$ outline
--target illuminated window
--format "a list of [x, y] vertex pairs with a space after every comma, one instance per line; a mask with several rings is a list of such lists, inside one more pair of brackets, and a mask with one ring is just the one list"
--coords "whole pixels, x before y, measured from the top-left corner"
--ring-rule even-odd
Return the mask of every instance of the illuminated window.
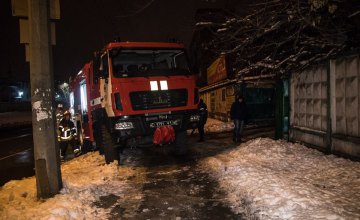
[[88, 109], [87, 108], [87, 101], [86, 86], [85, 80], [80, 84], [80, 88], [81, 102], [81, 109], [82, 113], [87, 113]]
[[74, 92], [70, 92], [69, 97], [70, 101], [69, 99], [70, 103], [70, 107], [69, 110], [72, 115], [74, 115], [75, 114], [74, 109]]

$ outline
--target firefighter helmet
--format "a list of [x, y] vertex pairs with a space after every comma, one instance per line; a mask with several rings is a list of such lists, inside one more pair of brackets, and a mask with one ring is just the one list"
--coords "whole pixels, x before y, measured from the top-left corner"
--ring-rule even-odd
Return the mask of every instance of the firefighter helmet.
[[66, 110], [63, 114], [64, 117], [68, 115], [71, 116], [71, 115], [70, 111]]

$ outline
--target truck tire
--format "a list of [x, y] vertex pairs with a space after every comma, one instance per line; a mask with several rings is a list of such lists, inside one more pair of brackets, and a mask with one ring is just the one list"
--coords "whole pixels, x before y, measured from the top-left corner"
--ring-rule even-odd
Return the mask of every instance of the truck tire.
[[176, 133], [175, 146], [175, 154], [179, 156], [184, 155], [186, 155], [188, 150], [188, 141], [187, 132], [185, 131], [179, 131]]
[[88, 140], [83, 140], [83, 142], [81, 146], [81, 151], [84, 153], [90, 152], [91, 150], [91, 142]]
[[121, 145], [118, 149], [118, 159], [119, 157], [118, 164], [120, 165], [124, 165], [126, 160], [126, 156], [124, 152], [124, 149], [126, 149], [122, 146]]
[[85, 154], [86, 153], [90, 151], [91, 151], [91, 144], [90, 140], [88, 140], [84, 139], [85, 135], [83, 132], [83, 128], [82, 130], [79, 126], [77, 130], [78, 138], [78, 143], [80, 146], [81, 152]]
[[116, 141], [114, 139], [104, 124], [101, 127], [102, 141], [101, 146], [103, 147], [104, 151], [105, 160], [107, 164], [111, 163], [116, 160], [119, 161], [119, 154]]
[[102, 138], [101, 126], [99, 122], [95, 122], [93, 126], [94, 130], [94, 136], [96, 144], [96, 147], [99, 151], [100, 155], [103, 155], [104, 153], [103, 136]]

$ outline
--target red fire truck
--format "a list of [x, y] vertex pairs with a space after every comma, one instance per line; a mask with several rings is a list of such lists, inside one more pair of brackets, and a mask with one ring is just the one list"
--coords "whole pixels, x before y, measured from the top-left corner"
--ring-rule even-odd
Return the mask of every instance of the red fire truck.
[[199, 100], [198, 89], [195, 82], [195, 76], [191, 73], [184, 45], [177, 43], [139, 42], [113, 42], [105, 46], [101, 52], [95, 54], [94, 59], [85, 65], [82, 69], [70, 82], [70, 110], [76, 121], [80, 141], [83, 146], [97, 146], [104, 155], [107, 163], [121, 160], [123, 148], [147, 145], [152, 142], [156, 129], [171, 126], [175, 134], [175, 152], [179, 154], [187, 153], [187, 137], [186, 130], [197, 127], [199, 116], [197, 112], [197, 105]]

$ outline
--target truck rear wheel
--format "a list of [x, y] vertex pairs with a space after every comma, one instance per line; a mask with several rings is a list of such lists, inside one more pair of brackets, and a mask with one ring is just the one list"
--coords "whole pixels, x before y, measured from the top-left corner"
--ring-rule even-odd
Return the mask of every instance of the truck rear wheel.
[[188, 150], [188, 141], [187, 132], [185, 131], [179, 131], [176, 133], [175, 146], [175, 154], [180, 156], [181, 155], [186, 155]]
[[119, 154], [116, 141], [111, 135], [105, 125], [102, 125], [101, 127], [102, 141], [101, 146], [104, 150], [104, 154], [106, 163], [108, 164], [116, 160], [119, 161]]

